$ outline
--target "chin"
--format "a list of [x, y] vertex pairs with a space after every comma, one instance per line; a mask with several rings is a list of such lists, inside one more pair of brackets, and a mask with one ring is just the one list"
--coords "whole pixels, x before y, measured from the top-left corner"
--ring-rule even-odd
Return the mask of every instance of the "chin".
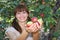
[[25, 22], [25, 20], [20, 21], [23, 22]]
[[20, 22], [25, 22], [27, 20], [20, 20]]
[[28, 19], [25, 18], [23, 19], [19, 19], [19, 22], [24, 22]]

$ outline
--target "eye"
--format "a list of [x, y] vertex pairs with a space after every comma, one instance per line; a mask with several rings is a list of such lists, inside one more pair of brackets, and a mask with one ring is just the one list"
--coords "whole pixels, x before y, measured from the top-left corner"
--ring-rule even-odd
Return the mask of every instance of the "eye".
[[20, 12], [17, 12], [17, 14], [20, 14]]
[[20, 14], [19, 12], [18, 14]]

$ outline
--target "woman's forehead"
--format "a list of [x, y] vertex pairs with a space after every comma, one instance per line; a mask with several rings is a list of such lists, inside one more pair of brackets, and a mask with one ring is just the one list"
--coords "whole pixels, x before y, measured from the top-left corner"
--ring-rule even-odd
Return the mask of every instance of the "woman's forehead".
[[16, 11], [20, 13], [23, 12], [27, 12], [25, 11]]

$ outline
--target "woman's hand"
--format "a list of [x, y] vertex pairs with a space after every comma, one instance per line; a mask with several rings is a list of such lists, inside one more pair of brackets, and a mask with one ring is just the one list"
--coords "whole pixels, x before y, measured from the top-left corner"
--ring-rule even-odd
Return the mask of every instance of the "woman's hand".
[[39, 30], [36, 24], [37, 23], [33, 23], [30, 27], [26, 27], [26, 30], [29, 32], [37, 32]]

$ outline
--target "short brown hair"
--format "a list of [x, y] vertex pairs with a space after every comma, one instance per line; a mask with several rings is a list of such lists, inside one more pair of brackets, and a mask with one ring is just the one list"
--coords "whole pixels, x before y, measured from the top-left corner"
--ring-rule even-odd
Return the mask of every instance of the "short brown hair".
[[26, 6], [27, 5], [18, 5], [14, 10], [14, 14], [15, 16], [18, 10], [18, 12], [25, 11], [29, 14], [29, 12]]

